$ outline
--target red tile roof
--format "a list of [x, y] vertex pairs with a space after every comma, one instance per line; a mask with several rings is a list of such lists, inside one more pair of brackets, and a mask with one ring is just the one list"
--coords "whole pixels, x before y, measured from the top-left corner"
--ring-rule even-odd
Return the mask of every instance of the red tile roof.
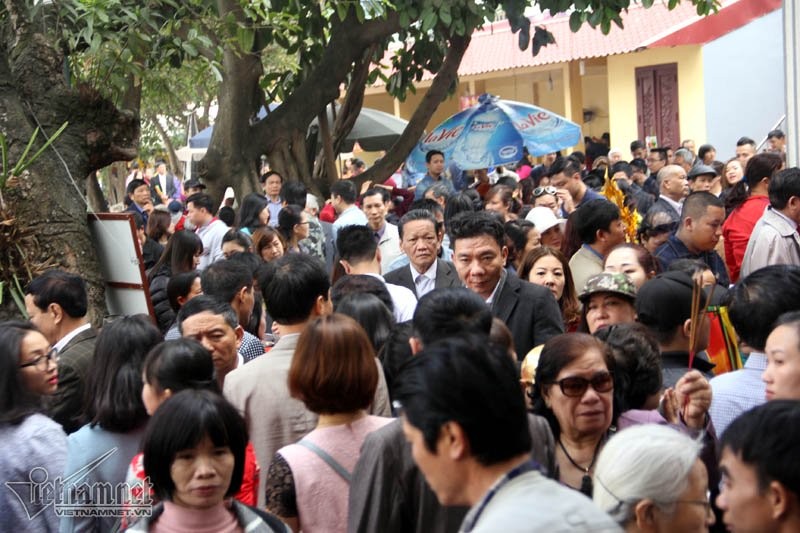
[[[624, 31], [613, 24], [609, 35], [603, 35], [599, 28], [593, 29], [585, 23], [577, 33], [570, 32], [569, 23], [569, 14], [561, 14], [554, 17], [543, 15], [531, 18], [532, 26], [539, 25], [546, 27], [555, 37], [556, 43], [543, 48], [535, 58], [529, 50], [519, 50], [517, 37], [512, 34], [506, 20], [490, 24], [475, 32], [458, 71], [459, 77], [476, 75], [489, 72], [544, 65], [632, 52], [640, 49], [691, 44], [703, 44], [716, 39], [758, 17], [781, 7], [781, 0], [722, 0], [719, 12], [708, 17], [699, 17], [693, 4], [685, 0], [672, 10], [668, 10], [665, 4], [657, 3], [647, 10], [637, 4], [632, 6], [622, 16]], [[434, 74], [426, 73], [423, 79], [431, 80]]]

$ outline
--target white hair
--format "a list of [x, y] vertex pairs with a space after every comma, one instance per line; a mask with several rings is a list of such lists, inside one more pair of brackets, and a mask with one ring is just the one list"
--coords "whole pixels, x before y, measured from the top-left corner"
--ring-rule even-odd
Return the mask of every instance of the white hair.
[[611, 438], [600, 453], [595, 470], [593, 499], [596, 505], [607, 513], [620, 525], [625, 526], [633, 517], [636, 504], [642, 500], [649, 499], [666, 512], [674, 511], [674, 503], [687, 488], [689, 474], [702, 449], [702, 442], [691, 438], [670, 427], [653, 424], [646, 424], [628, 428]]

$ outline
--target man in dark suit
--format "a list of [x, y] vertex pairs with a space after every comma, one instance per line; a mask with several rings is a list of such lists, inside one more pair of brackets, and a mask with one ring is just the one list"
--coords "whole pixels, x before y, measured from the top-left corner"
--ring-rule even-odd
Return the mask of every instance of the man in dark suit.
[[83, 405], [85, 381], [90, 367], [93, 361], [94, 350], [97, 333], [91, 326], [86, 317], [87, 309], [87, 295], [84, 280], [79, 276], [58, 270], [50, 270], [31, 282], [26, 289], [25, 303], [31, 322], [39, 329], [58, 352], [58, 389], [48, 405], [48, 415], [63, 426], [65, 432], [70, 433], [75, 431], [83, 425]]
[[504, 267], [508, 252], [506, 247], [503, 223], [494, 215], [485, 211], [463, 213], [454, 217], [450, 225], [450, 235], [454, 250], [454, 261], [455, 267], [464, 285], [478, 294], [491, 307], [493, 315], [503, 320], [512, 332], [516, 353], [521, 361], [533, 347], [544, 343], [553, 336], [565, 332], [559, 306], [551, 292], [544, 287], [520, 279], [514, 275], [509, 275]]
[[399, 220], [398, 229], [401, 242], [401, 248], [409, 259], [409, 265], [398, 268], [384, 275], [385, 282], [407, 287], [419, 298], [431, 291], [438, 288], [463, 286], [452, 264], [437, 257], [441, 243], [437, 230], [437, 223], [432, 213], [426, 210], [418, 209], [407, 213]]

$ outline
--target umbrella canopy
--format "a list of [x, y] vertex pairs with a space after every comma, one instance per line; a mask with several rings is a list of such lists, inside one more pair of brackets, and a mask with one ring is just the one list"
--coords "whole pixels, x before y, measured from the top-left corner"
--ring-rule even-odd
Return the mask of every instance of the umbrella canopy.
[[412, 172], [425, 172], [425, 154], [431, 150], [438, 150], [444, 153], [446, 162], [453, 162], [465, 171], [515, 163], [521, 159], [524, 146], [534, 156], [543, 155], [576, 145], [580, 141], [581, 131], [578, 125], [546, 110], [533, 105], [501, 99], [488, 93], [479, 96], [479, 103], [450, 117], [421, 139], [407, 160], [407, 165]]
[[[342, 148], [346, 152], [351, 152], [356, 141], [366, 151], [388, 150], [402, 133], [409, 122], [392, 115], [372, 108], [362, 108], [352, 130], [346, 138]], [[213, 130], [213, 126], [209, 126], [190, 139], [189, 140], [189, 148], [208, 148]], [[329, 106], [328, 111], [329, 125], [333, 126], [333, 113]], [[264, 118], [267, 113], [263, 106], [258, 115], [259, 118]], [[279, 104], [269, 104], [270, 111], [274, 110]], [[311, 125], [317, 124], [316, 118]]]
[[[364, 151], [373, 151], [388, 150], [399, 137], [407, 126], [407, 121], [385, 112], [370, 108], [362, 108], [351, 131], [347, 136], [342, 146], [342, 152], [351, 152], [357, 141]], [[333, 113], [329, 105], [327, 110], [329, 125], [333, 128]], [[312, 122], [313, 126], [318, 123], [317, 118]], [[340, 106], [336, 104], [337, 112]]]

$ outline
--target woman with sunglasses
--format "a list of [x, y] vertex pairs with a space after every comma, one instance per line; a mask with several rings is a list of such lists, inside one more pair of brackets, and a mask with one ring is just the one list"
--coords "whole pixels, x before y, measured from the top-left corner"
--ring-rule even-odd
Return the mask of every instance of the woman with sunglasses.
[[17, 321], [0, 323], [0, 468], [5, 482], [19, 482], [19, 492], [9, 484], [4, 490], [16, 492], [25, 502], [9, 493], [0, 499], [0, 531], [57, 531], [60, 524], [51, 500], [33, 502], [28, 499], [28, 484], [35, 469], [42, 469], [40, 476], [45, 475], [51, 480], [63, 473], [66, 460], [67, 445], [66, 436], [59, 424], [40, 413], [42, 397], [55, 394], [57, 386], [57, 356], [42, 333], [31, 324]]
[[534, 413], [546, 417], [556, 441], [556, 471], [554, 477], [562, 483], [591, 497], [592, 492], [594, 467], [601, 449], [612, 432], [618, 413], [618, 407], [614, 392], [614, 359], [608, 347], [601, 341], [587, 334], [571, 333], [552, 337], [543, 347], [536, 370], [532, 396]]
[[545, 207], [551, 210], [557, 218], [564, 218], [565, 213], [562, 208], [562, 202], [557, 194], [557, 189], [552, 186], [542, 186], [534, 188], [533, 192], [533, 203], [534, 207]]

